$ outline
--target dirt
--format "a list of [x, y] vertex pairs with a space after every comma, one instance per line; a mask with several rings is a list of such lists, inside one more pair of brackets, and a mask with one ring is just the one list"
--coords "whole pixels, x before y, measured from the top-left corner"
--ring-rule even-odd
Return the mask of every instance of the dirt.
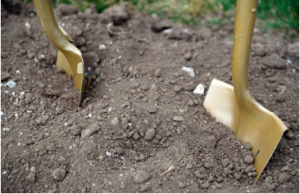
[[[205, 86], [205, 93], [214, 77], [232, 85], [231, 63], [233, 26], [202, 26], [195, 28], [177, 24], [138, 12], [127, 12], [123, 7], [116, 7], [101, 14], [96, 14], [93, 9], [88, 9], [84, 14], [64, 7], [55, 11], [57, 21], [73, 38], [77, 47], [82, 51], [86, 68], [88, 84], [82, 107], [77, 107], [78, 93], [70, 76], [55, 68], [57, 51], [44, 34], [34, 13], [32, 3], [18, 9], [18, 5], [9, 9], [1, 8], [1, 129], [1, 192], [8, 192], [259, 192], [299, 192], [299, 45], [298, 40], [285, 40], [280, 35], [262, 34], [259, 29], [255, 30], [249, 65], [250, 88], [257, 101], [280, 117], [294, 135], [288, 138], [284, 136], [281, 140], [267, 166], [258, 180], [253, 180], [256, 175], [250, 144], [239, 142], [230, 129], [215, 121], [205, 110], [203, 106], [205, 95], [194, 94], [193, 90], [200, 83]], [[195, 77], [181, 70], [183, 66], [193, 68]], [[107, 24], [112, 21], [116, 23], [107, 29]]]

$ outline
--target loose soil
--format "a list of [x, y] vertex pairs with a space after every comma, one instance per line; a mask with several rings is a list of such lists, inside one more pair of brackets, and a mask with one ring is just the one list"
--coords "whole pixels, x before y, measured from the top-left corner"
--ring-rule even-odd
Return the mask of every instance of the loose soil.
[[[249, 79], [251, 91], [258, 102], [281, 118], [295, 136], [282, 138], [267, 166], [258, 180], [254, 180], [256, 173], [252, 164], [253, 158], [250, 144], [239, 142], [230, 129], [215, 121], [205, 110], [203, 106], [205, 95], [197, 95], [192, 92], [200, 82], [208, 89], [213, 78], [232, 84], [231, 66], [233, 26], [203, 26], [196, 28], [180, 25], [138, 12], [129, 13], [121, 7], [113, 7], [100, 14], [95, 14], [93, 9], [87, 9], [85, 13], [77, 13], [76, 9], [64, 7], [55, 10], [56, 19], [75, 41], [76, 46], [82, 51], [87, 73], [87, 89], [82, 106], [77, 107], [79, 93], [75, 88], [72, 78], [55, 68], [57, 50], [44, 34], [34, 13], [32, 4], [12, 7], [3, 5], [1, 16], [1, 170], [1, 192], [294, 192], [299, 193], [299, 45], [298, 40], [284, 40], [280, 35], [262, 34], [259, 29], [255, 30], [249, 65]], [[183, 66], [194, 68], [195, 78], [181, 70]], [[5, 84], [15, 82], [17, 86], [10, 88]], [[112, 21], [117, 25], [107, 28], [107, 24]]]

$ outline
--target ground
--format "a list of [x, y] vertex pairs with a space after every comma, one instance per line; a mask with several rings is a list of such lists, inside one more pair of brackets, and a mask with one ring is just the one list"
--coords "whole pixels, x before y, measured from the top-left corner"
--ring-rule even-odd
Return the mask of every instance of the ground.
[[[75, 41], [76, 46], [82, 51], [87, 73], [87, 88], [82, 106], [78, 107], [78, 92], [75, 88], [72, 78], [55, 68], [57, 50], [43, 33], [37, 18], [32, 11], [32, 3], [19, 10], [2, 8], [1, 37], [1, 192], [294, 192], [299, 193], [299, 41], [283, 39], [280, 33], [261, 33], [260, 29], [255, 29], [249, 64], [249, 81], [251, 90], [257, 101], [282, 119], [293, 135], [282, 138], [273, 155], [259, 179], [255, 182], [256, 173], [252, 163], [251, 144], [239, 142], [230, 129], [215, 121], [205, 109], [202, 104], [213, 77], [232, 85], [231, 63], [233, 40], [233, 26], [209, 26], [191, 27], [177, 24], [138, 12], [128, 12], [122, 8], [114, 7], [101, 14], [95, 14], [92, 9], [76, 14], [77, 10], [61, 6], [55, 13], [58, 22], [70, 35]], [[193, 90], [200, 83], [205, 86], [205, 95], [194, 94]], [[195, 74], [194, 78], [181, 69], [185, 66], [193, 68]], [[107, 24], [112, 21], [118, 26], [107, 28]], [[11, 85], [15, 81], [16, 86]]]

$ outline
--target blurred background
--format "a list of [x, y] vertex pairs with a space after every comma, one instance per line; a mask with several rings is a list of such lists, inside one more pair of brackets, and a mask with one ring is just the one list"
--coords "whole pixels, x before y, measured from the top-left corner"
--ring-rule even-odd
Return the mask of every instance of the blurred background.
[[[98, 13], [100, 13], [110, 6], [117, 4], [121, 4], [127, 7], [132, 11], [137, 10], [150, 14], [155, 14], [160, 17], [166, 17], [172, 19], [173, 21], [186, 24], [200, 27], [202, 25], [218, 25], [223, 26], [228, 24], [233, 25], [234, 23], [236, 0], [51, 0], [55, 8], [60, 4], [68, 4], [77, 5], [80, 11], [84, 12], [85, 9], [91, 6], [95, 6]], [[299, 31], [299, 0], [259, 0], [257, 16], [259, 18], [256, 23], [257, 26], [262, 32], [270, 30], [283, 31], [283, 34], [287, 37], [298, 37]]]

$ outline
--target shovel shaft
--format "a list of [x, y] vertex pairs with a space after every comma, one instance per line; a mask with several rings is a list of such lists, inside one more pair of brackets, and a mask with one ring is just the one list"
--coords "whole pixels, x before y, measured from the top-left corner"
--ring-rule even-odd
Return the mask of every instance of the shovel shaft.
[[241, 109], [244, 106], [251, 106], [246, 99], [249, 98], [254, 99], [249, 89], [248, 76], [248, 63], [250, 52], [253, 33], [256, 16], [257, 7], [258, 3], [258, 0], [236, 0], [236, 15], [234, 31], [234, 41], [232, 61], [232, 70], [233, 82], [234, 90], [238, 105]]

